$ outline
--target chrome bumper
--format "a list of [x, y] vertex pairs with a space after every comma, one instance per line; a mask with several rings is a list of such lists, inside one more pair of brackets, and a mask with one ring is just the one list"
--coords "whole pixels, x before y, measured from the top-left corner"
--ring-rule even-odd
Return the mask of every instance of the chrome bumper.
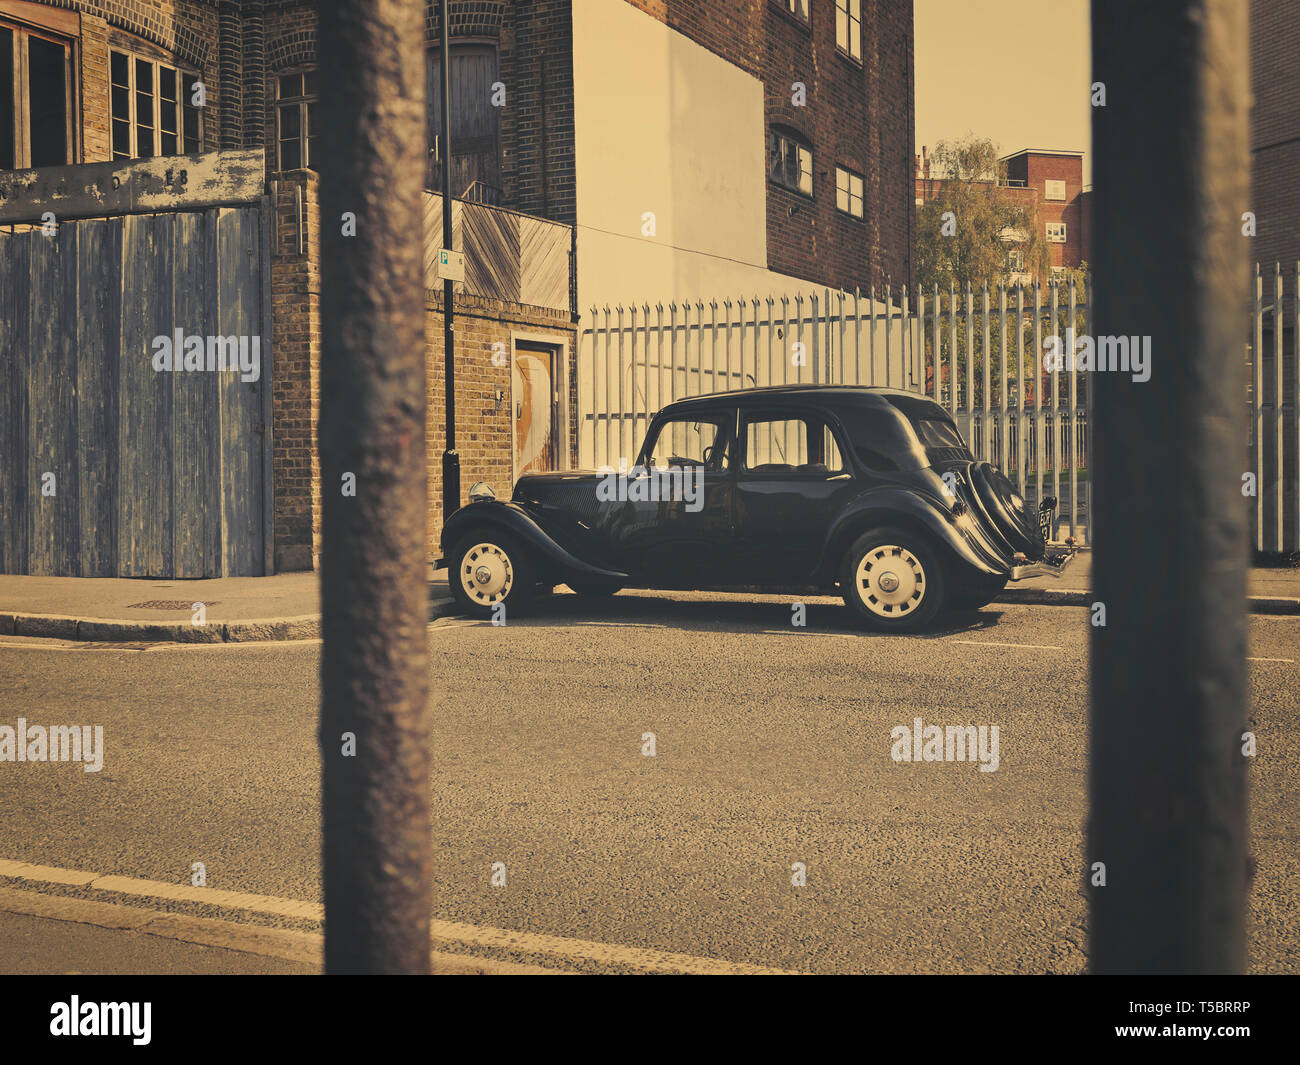
[[1011, 566], [1009, 581], [1016, 581], [1032, 577], [1045, 576], [1060, 578], [1078, 553], [1075, 549], [1060, 549], [1056, 551], [1049, 548], [1044, 559], [1036, 562], [1029, 562]]

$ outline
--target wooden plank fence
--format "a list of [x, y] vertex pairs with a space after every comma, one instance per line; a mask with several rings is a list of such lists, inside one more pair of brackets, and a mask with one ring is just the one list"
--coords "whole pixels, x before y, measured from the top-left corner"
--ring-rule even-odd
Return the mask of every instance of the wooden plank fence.
[[[263, 574], [266, 570], [266, 477], [271, 363], [262, 285], [266, 261], [265, 213], [259, 206], [64, 221], [51, 237], [36, 229], [0, 233], [0, 572], [66, 576], [202, 577]], [[258, 339], [261, 363], [256, 382], [226, 371], [156, 372], [152, 339], [178, 331], [190, 336]]]

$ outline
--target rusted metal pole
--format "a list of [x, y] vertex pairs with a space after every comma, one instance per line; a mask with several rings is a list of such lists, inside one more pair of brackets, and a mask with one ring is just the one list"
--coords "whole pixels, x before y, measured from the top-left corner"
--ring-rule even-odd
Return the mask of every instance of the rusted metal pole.
[[[327, 973], [428, 973], [430, 965], [431, 867], [429, 756], [424, 718], [427, 697], [426, 420], [422, 198], [426, 145], [422, 2], [418, 0], [337, 0], [319, 6], [322, 136], [321, 200], [322, 322], [320, 445], [323, 509], [322, 596], [323, 600], [322, 711], [319, 737], [323, 762], [323, 852]], [[345, 235], [344, 215], [355, 214], [355, 236]]]
[[1121, 371], [1095, 371], [1095, 480], [1094, 597], [1105, 609], [1104, 627], [1093, 609], [1089, 865], [1091, 970], [1096, 973], [1229, 973], [1243, 970], [1247, 851], [1246, 763], [1244, 757], [1246, 504], [1241, 491], [1247, 444], [1243, 407], [1249, 252], [1239, 226], [1249, 203], [1249, 71], [1247, 5], [1243, 0], [1092, 0], [1093, 80], [1104, 84], [1105, 106], [1094, 106], [1096, 333], [1150, 340], [1149, 381]]

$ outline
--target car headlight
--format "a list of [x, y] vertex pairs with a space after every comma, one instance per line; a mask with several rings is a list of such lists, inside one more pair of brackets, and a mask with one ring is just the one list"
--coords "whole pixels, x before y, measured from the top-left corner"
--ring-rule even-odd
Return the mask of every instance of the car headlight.
[[476, 483], [470, 488], [468, 497], [471, 502], [488, 501], [496, 500], [495, 492], [487, 482], [481, 481]]

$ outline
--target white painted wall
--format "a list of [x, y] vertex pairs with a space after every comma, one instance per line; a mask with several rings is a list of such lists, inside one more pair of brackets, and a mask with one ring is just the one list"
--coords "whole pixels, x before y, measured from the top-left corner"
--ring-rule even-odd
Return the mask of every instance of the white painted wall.
[[[580, 311], [578, 369], [580, 463], [590, 466], [596, 459], [593, 411], [597, 354], [591, 338], [591, 307], [718, 300], [802, 294], [823, 296], [825, 287], [766, 269], [766, 134], [762, 82], [622, 0], [573, 0], [578, 307]], [[646, 213], [654, 214], [654, 235], [643, 233]], [[618, 372], [618, 366], [601, 366], [601, 375]], [[892, 382], [901, 380], [901, 361]]]

